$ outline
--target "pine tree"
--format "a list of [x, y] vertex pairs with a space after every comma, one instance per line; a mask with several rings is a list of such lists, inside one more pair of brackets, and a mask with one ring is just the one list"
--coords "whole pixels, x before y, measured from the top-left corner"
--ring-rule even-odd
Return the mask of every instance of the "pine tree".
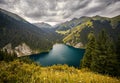
[[118, 71], [120, 77], [120, 34], [116, 43], [116, 52], [117, 56], [118, 68], [117, 67]]
[[106, 50], [107, 46], [107, 36], [105, 32], [103, 31], [102, 30], [98, 37], [96, 41], [95, 49], [93, 50], [92, 55], [91, 69], [94, 71], [96, 71], [102, 73], [104, 69], [103, 69], [105, 65], [104, 66], [105, 62], [106, 56], [105, 56], [107, 52], [107, 48]]
[[6, 62], [12, 61], [17, 58], [17, 56], [15, 52], [11, 53], [13, 54], [7, 52], [7, 50], [4, 51], [0, 50], [0, 61], [8, 61]]
[[1, 62], [4, 58], [4, 55], [3, 57], [4, 53], [0, 50], [0, 60]]
[[85, 53], [83, 58], [81, 62], [81, 67], [83, 68], [88, 67], [86, 68], [90, 68], [92, 59], [92, 53], [95, 47], [95, 37], [92, 31], [88, 36], [88, 44], [87, 44]]
[[116, 73], [117, 67], [116, 69], [117, 65], [116, 67], [117, 63], [117, 59], [114, 46], [113, 42], [109, 37], [104, 30], [102, 30], [99, 35], [97, 41], [95, 48], [95, 49], [92, 53], [92, 60], [90, 69], [97, 72], [106, 74], [115, 75], [116, 75], [117, 71]]

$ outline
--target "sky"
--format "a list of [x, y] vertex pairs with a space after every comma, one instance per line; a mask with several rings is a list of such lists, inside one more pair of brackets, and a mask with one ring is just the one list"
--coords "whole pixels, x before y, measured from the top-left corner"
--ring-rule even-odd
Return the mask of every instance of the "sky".
[[45, 22], [49, 24], [53, 25], [64, 22], [70, 20], [74, 18], [80, 18], [82, 16], [93, 16], [98, 15], [108, 17], [113, 17], [119, 15], [120, 15], [120, 0], [0, 0], [0, 8], [1, 8], [14, 13], [17, 14], [22, 17], [28, 21], [32, 23], [41, 22]]

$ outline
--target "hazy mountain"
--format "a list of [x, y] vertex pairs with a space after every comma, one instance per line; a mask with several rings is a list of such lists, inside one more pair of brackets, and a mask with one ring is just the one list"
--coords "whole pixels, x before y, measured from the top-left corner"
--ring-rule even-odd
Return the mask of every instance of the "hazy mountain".
[[46, 23], [43, 22], [39, 23], [34, 23], [32, 24], [38, 27], [42, 30], [48, 33], [48, 34], [52, 33], [53, 34], [58, 34], [52, 29], [54, 28], [50, 25]]
[[57, 31], [65, 31], [70, 29], [76, 26], [86, 20], [90, 18], [89, 17], [83, 16], [84, 17], [77, 18], [73, 18], [72, 20], [64, 22], [64, 23], [59, 24], [56, 26], [55, 27]]
[[52, 26], [46, 23], [42, 22], [40, 23], [32, 23], [36, 26], [42, 28], [52, 28]]
[[[50, 36], [54, 38], [54, 36], [58, 42], [61, 42], [63, 37], [62, 36], [62, 35], [55, 32], [55, 28], [48, 24], [43, 22], [39, 23], [34, 23], [32, 24], [36, 26], [47, 33], [48, 34], [53, 36]], [[59, 37], [59, 39], [57, 38], [56, 37]]]

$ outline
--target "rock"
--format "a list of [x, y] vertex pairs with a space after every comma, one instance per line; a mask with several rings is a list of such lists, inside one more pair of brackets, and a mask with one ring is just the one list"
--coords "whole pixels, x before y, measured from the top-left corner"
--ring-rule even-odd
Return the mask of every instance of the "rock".
[[13, 52], [12, 45], [10, 43], [8, 44], [4, 47], [3, 47], [2, 51], [8, 51], [6, 52], [12, 54]]
[[25, 43], [21, 43], [23, 44], [17, 46], [16, 48], [15, 46], [15, 50], [14, 50], [18, 57], [24, 56], [27, 55], [31, 55], [32, 53], [32, 51], [29, 46], [28, 47]]
[[84, 47], [83, 46], [83, 45], [80, 41], [80, 43], [78, 43], [73, 47], [78, 48]]
[[69, 41], [68, 43], [67, 41], [66, 45], [70, 45]]
[[4, 47], [3, 48], [2, 50], [4, 51], [8, 51], [6, 52], [13, 54], [11, 53], [16, 53], [17, 55], [17, 57], [26, 56], [27, 55], [31, 55], [33, 52], [31, 48], [30, 50], [30, 47], [24, 43], [21, 44], [12, 49], [12, 45], [10, 43], [8, 44]]

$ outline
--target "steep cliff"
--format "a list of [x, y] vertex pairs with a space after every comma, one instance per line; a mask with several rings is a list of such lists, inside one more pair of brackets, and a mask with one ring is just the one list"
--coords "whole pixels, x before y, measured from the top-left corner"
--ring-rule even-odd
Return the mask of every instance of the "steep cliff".
[[6, 51], [11, 54], [14, 53], [18, 54], [17, 55], [17, 57], [25, 56], [30, 55], [33, 53], [34, 53], [36, 52], [32, 50], [27, 44], [23, 43], [15, 47], [11, 46], [13, 45], [9, 43], [9, 45], [8, 43], [5, 47], [4, 46], [2, 50], [5, 51]]

